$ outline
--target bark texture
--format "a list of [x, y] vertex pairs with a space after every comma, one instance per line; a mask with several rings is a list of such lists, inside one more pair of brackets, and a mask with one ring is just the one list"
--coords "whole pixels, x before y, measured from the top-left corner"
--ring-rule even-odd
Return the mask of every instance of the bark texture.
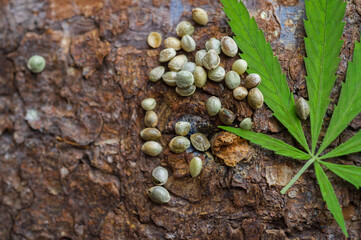
[[[205, 28], [196, 24], [194, 37], [198, 49], [203, 48], [207, 38], [232, 35], [219, 1], [153, 0], [138, 1], [124, 0], [93, 1], [89, 0], [0, 0], [0, 239], [262, 239], [343, 239], [342, 233], [324, 204], [312, 168], [285, 194], [281, 196], [280, 191], [301, 166], [300, 162], [281, 157], [258, 147], [237, 139], [226, 149], [220, 149], [219, 154], [229, 161], [228, 149], [235, 157], [240, 148], [248, 155], [234, 167], [229, 167], [209, 154], [202, 154], [193, 149], [184, 154], [172, 154], [167, 146], [174, 134], [174, 123], [180, 120], [189, 120], [195, 127], [192, 131], [206, 132], [210, 139], [217, 133], [218, 117], [208, 117], [205, 108], [205, 100], [212, 95], [220, 97], [224, 106], [236, 112], [238, 122], [245, 117], [253, 117], [255, 131], [271, 134], [292, 144], [296, 144], [289, 134], [277, 121], [266, 106], [254, 112], [245, 101], [237, 102], [223, 83], [218, 84], [209, 82], [191, 97], [181, 97], [161, 81], [153, 83], [148, 80], [148, 71], [158, 65], [158, 54], [162, 48], [151, 49], [145, 41], [150, 31], [159, 31], [164, 37], [175, 36], [175, 26], [182, 20], [191, 20], [191, 9], [196, 6], [204, 7], [211, 19]], [[280, 61], [294, 94], [307, 98], [303, 57], [305, 55], [303, 37], [304, 0], [245, 0], [246, 5], [265, 33]], [[327, 113], [326, 126], [337, 99], [347, 66], [347, 60], [351, 60], [354, 41], [359, 38], [361, 2], [349, 0], [347, 6], [346, 25], [338, 78], [332, 94], [332, 102]], [[166, 151], [158, 157], [148, 157], [140, 152], [142, 141], [138, 135], [143, 128], [144, 113], [139, 104], [146, 97], [154, 97], [157, 101], [158, 127], [163, 135], [161, 143]], [[351, 239], [361, 239], [361, 216], [360, 191], [328, 172], [342, 207]], [[165, 205], [152, 204], [146, 195], [147, 189], [152, 186], [151, 171], [158, 165], [167, 166], [171, 175], [166, 187], [171, 194], [171, 202]], [[47, 61], [46, 70], [40, 74], [32, 74], [26, 67], [27, 59], [35, 54], [42, 55]], [[190, 178], [188, 165], [192, 156], [201, 156], [205, 167], [198, 178]], [[339, 145], [361, 128], [361, 115], [349, 127], [332, 145]], [[360, 154], [355, 154], [334, 160], [340, 163], [361, 165]], [[229, 70], [234, 59], [222, 56], [221, 64]], [[307, 120], [303, 126], [310, 128]]]

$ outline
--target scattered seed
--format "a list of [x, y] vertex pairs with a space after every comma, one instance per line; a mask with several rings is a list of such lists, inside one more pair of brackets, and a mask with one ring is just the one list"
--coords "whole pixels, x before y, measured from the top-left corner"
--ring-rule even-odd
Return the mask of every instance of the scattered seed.
[[149, 46], [151, 46], [153, 48], [158, 48], [161, 44], [162, 40], [162, 36], [159, 33], [155, 32], [151, 32], [148, 36], [147, 43], [148, 41]]
[[189, 167], [190, 173], [193, 178], [197, 177], [200, 173], [202, 170], [203, 164], [202, 160], [198, 157], [193, 157], [191, 161]]
[[164, 187], [160, 186], [156, 186], [151, 188], [148, 190], [148, 195], [151, 200], [155, 203], [161, 204], [168, 203], [170, 200], [170, 195], [169, 193]]

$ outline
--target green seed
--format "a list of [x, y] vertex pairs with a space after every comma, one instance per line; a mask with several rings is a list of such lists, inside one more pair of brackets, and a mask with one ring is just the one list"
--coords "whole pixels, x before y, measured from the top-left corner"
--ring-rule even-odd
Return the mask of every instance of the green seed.
[[201, 25], [206, 25], [208, 21], [208, 15], [206, 11], [204, 9], [200, 8], [195, 8], [193, 9], [192, 10], [192, 17], [194, 21]]
[[301, 120], [306, 120], [310, 112], [309, 104], [308, 103], [304, 98], [300, 97], [300, 98], [296, 100], [296, 110], [297, 114]]
[[193, 85], [187, 88], [182, 88], [176, 87], [176, 91], [179, 95], [184, 97], [191, 96], [196, 91], [196, 87], [197, 86]]
[[240, 59], [236, 61], [235, 61], [232, 66], [232, 70], [236, 72], [240, 75], [244, 73], [247, 69], [247, 62], [245, 60], [241, 59]]
[[229, 71], [226, 75], [225, 77], [225, 81], [226, 85], [229, 89], [233, 89], [237, 88], [240, 84], [241, 80], [239, 74], [237, 72], [233, 71]]
[[260, 83], [261, 82], [261, 78], [258, 74], [252, 73], [253, 74], [250, 74], [246, 77], [245, 81], [244, 86], [249, 89], [257, 87]]
[[202, 160], [198, 157], [193, 157], [191, 161], [189, 167], [190, 173], [193, 178], [197, 177], [199, 175], [202, 170], [203, 165]]
[[195, 57], [195, 61], [197, 65], [203, 67], [203, 60], [205, 56], [207, 53], [207, 51], [205, 50], [199, 50], [198, 52], [197, 50]]
[[252, 128], [252, 119], [248, 117], [249, 118], [244, 118], [241, 122], [239, 126], [242, 129], [247, 130], [251, 130]]
[[161, 204], [168, 203], [170, 200], [170, 195], [168, 191], [163, 187], [159, 186], [157, 186], [150, 188], [148, 191], [148, 195], [151, 200], [155, 203]]
[[218, 54], [222, 53], [221, 52], [221, 43], [218, 39], [214, 38], [210, 38], [206, 43], [205, 46], [207, 50], [208, 51], [212, 49]]
[[195, 50], [196, 48], [196, 44], [192, 37], [188, 35], [184, 35], [181, 40], [181, 45], [182, 49], [186, 51], [187, 52], [191, 52]]
[[211, 70], [215, 69], [219, 66], [220, 62], [220, 58], [216, 52], [212, 49], [211, 48], [205, 55], [202, 62], [203, 65], [206, 69]]
[[188, 122], [184, 121], [180, 121], [175, 124], [175, 131], [177, 135], [182, 136], [186, 136], [189, 132], [191, 128], [191, 124]]
[[186, 149], [190, 147], [190, 141], [186, 138], [182, 136], [178, 136], [176, 137], [175, 137], [170, 141], [169, 146], [172, 152], [177, 153], [182, 153], [186, 151]]
[[262, 92], [257, 88], [254, 88], [250, 90], [247, 97], [248, 104], [255, 110], [260, 108], [261, 107], [262, 107], [264, 100]]
[[152, 128], [155, 128], [157, 126], [158, 122], [158, 118], [157, 114], [153, 111], [146, 111], [146, 114], [144, 120], [145, 126]]
[[248, 94], [248, 90], [246, 88], [242, 87], [238, 87], [233, 90], [233, 94], [234, 98], [238, 100], [242, 100], [246, 98]]
[[170, 71], [166, 73], [162, 76], [162, 80], [169, 86], [174, 87], [176, 86], [176, 82], [175, 77], [177, 73], [178, 72]]
[[164, 168], [160, 166], [159, 166], [155, 168], [152, 173], [153, 181], [154, 184], [159, 185], [163, 185], [167, 182], [168, 178], [168, 173], [167, 169]]
[[236, 117], [236, 115], [231, 111], [227, 109], [223, 108], [222, 108], [219, 113], [219, 117], [220, 121], [226, 125], [232, 125]]
[[218, 97], [212, 96], [207, 100], [206, 105], [207, 111], [210, 116], [215, 116], [220, 110], [222, 106], [221, 102]]
[[154, 157], [159, 155], [162, 151], [162, 147], [158, 142], [152, 141], [147, 141], [142, 145], [141, 150], [142, 152], [150, 156], [152, 156]]
[[172, 71], [176, 71], [177, 72], [181, 70], [181, 69], [187, 62], [188, 61], [186, 56], [184, 55], [177, 55], [179, 56], [175, 56], [168, 64], [168, 68]]
[[210, 147], [211, 146], [209, 141], [205, 135], [201, 133], [194, 133], [196, 134], [192, 134], [190, 138], [191, 140], [192, 145], [199, 151], [206, 152]]
[[154, 128], [146, 128], [142, 130], [140, 134], [141, 138], [146, 141], [155, 141], [160, 139], [161, 137], [161, 133], [158, 129]]
[[183, 21], [179, 23], [176, 28], [176, 32], [179, 37], [183, 37], [185, 35], [192, 35], [194, 31], [194, 27], [190, 23], [186, 21]]
[[193, 62], [187, 62], [181, 69], [181, 71], [188, 71], [192, 73], [194, 73], [195, 70], [197, 65]]
[[213, 70], [208, 71], [208, 78], [214, 81], [215, 82], [220, 82], [224, 79], [225, 75], [225, 71], [223, 67], [219, 66]]
[[159, 55], [159, 62], [167, 62], [174, 58], [176, 56], [176, 52], [175, 49], [171, 48], [167, 48], [163, 50], [162, 50]]
[[144, 99], [141, 103], [142, 108], [147, 111], [150, 110], [154, 110], [156, 106], [156, 100], [153, 98], [148, 98]]
[[175, 78], [177, 86], [180, 88], [188, 88], [194, 84], [194, 78], [192, 73], [188, 71], [182, 71], [178, 72]]
[[155, 68], [154, 68], [150, 71], [149, 76], [150, 81], [155, 82], [159, 81], [162, 77], [165, 71], [165, 68], [163, 66], [159, 66]]
[[204, 69], [203, 67], [197, 66], [194, 72], [193, 71], [194, 81], [195, 85], [200, 88], [204, 86], [207, 80], [207, 73]]
[[27, 65], [28, 69], [32, 72], [35, 73], [39, 73], [43, 71], [45, 69], [46, 63], [45, 59], [41, 56], [37, 55], [34, 55], [28, 60]]
[[227, 36], [226, 36], [221, 39], [221, 46], [222, 52], [226, 55], [230, 57], [235, 57], [237, 55], [238, 51], [238, 47], [236, 43], [231, 37]]

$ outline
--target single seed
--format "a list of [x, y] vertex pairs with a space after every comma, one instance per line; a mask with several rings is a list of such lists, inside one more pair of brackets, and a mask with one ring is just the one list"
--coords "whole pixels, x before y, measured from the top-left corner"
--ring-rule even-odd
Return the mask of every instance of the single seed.
[[142, 130], [140, 134], [141, 138], [146, 141], [155, 141], [160, 139], [161, 137], [161, 133], [158, 129], [154, 128], [146, 128]]
[[179, 37], [183, 37], [185, 35], [192, 35], [194, 31], [194, 27], [187, 21], [183, 21], [179, 23], [176, 28], [176, 32]]
[[223, 67], [219, 66], [213, 70], [208, 71], [208, 78], [214, 81], [215, 82], [220, 82], [224, 79], [225, 75], [225, 71]]
[[254, 73], [251, 74], [250, 74], [246, 77], [245, 81], [244, 86], [249, 89], [256, 87], [260, 84], [261, 80], [261, 78], [258, 74]]
[[195, 8], [193, 9], [192, 10], [192, 17], [195, 22], [201, 25], [206, 25], [208, 21], [208, 15], [206, 11], [204, 9], [200, 8]]
[[179, 55], [175, 57], [168, 63], [168, 68], [172, 71], [177, 71], [177, 72], [181, 70], [181, 69], [187, 62], [188, 61], [186, 56], [184, 55]]
[[154, 68], [150, 71], [149, 76], [150, 81], [155, 82], [159, 81], [162, 77], [165, 71], [165, 68], [163, 66], [159, 66], [155, 68]]
[[191, 52], [195, 50], [196, 48], [196, 44], [192, 37], [188, 35], [184, 35], [181, 40], [181, 45], [182, 49], [186, 51], [187, 52]]
[[187, 88], [182, 88], [176, 87], [176, 91], [179, 95], [184, 97], [191, 96], [196, 91], [196, 87], [197, 86], [193, 85]]
[[44, 57], [38, 55], [34, 55], [28, 60], [27, 65], [28, 69], [32, 72], [34, 73], [38, 73], [42, 72], [45, 68], [46, 64]]
[[198, 157], [193, 157], [191, 161], [189, 167], [190, 173], [193, 178], [197, 177], [200, 173], [202, 170], [202, 164], [203, 166], [202, 160]]
[[180, 88], [188, 88], [194, 84], [194, 78], [192, 73], [188, 71], [182, 71], [178, 72], [175, 78], [177, 86]]
[[204, 69], [203, 67], [197, 66], [195, 69], [194, 73], [193, 71], [194, 78], [194, 82], [196, 86], [200, 88], [204, 86], [207, 80], [207, 73]]
[[167, 48], [163, 50], [162, 50], [159, 55], [159, 62], [167, 62], [174, 58], [176, 56], [176, 52], [175, 49], [171, 48]]
[[242, 100], [246, 98], [248, 94], [248, 90], [246, 88], [242, 87], [238, 87], [233, 90], [233, 94], [234, 98], [238, 100]]
[[234, 62], [232, 66], [232, 70], [236, 72], [240, 75], [244, 73], [247, 69], [247, 63], [246, 61], [242, 59], [238, 59], [238, 60]]
[[192, 73], [194, 73], [195, 70], [197, 65], [193, 62], [187, 62], [181, 69], [181, 71], [188, 71]]
[[142, 108], [147, 111], [150, 110], [154, 110], [156, 106], [156, 100], [153, 98], [148, 98], [144, 99], [141, 103]]
[[248, 117], [249, 118], [244, 118], [241, 122], [239, 126], [242, 129], [247, 130], [251, 130], [252, 128], [252, 119]]
[[210, 38], [206, 43], [205, 46], [207, 50], [208, 51], [212, 49], [218, 54], [222, 53], [221, 52], [221, 43], [218, 39], [214, 38]]
[[176, 137], [175, 137], [170, 141], [169, 146], [172, 152], [177, 153], [182, 153], [186, 151], [186, 149], [190, 147], [190, 141], [186, 138], [182, 136], [178, 136]]
[[170, 71], [166, 73], [162, 76], [162, 80], [169, 86], [174, 87], [176, 86], [176, 82], [175, 77], [177, 73], [178, 72]]
[[189, 132], [191, 128], [191, 124], [188, 122], [184, 121], [180, 121], [175, 124], [175, 131], [177, 135], [182, 136], [186, 136]]
[[168, 178], [168, 170], [161, 166], [159, 166], [155, 168], [152, 173], [153, 181], [154, 184], [159, 185], [163, 185], [167, 182]]
[[146, 154], [153, 157], [158, 156], [162, 151], [162, 147], [158, 142], [152, 141], [148, 141], [144, 143], [141, 148], [141, 151]]
[[236, 115], [231, 111], [227, 109], [223, 108], [222, 108], [219, 113], [219, 117], [221, 122], [226, 125], [232, 125], [236, 117]]
[[203, 61], [204, 57], [207, 53], [207, 51], [205, 50], [199, 50], [198, 52], [197, 50], [195, 57], [195, 61], [197, 65], [203, 67]]
[[306, 120], [310, 112], [309, 104], [308, 103], [304, 98], [301, 97], [296, 100], [296, 110], [297, 114], [301, 120]]
[[264, 100], [262, 92], [257, 88], [254, 88], [250, 90], [247, 97], [248, 104], [255, 110], [260, 108], [263, 104]]
[[174, 37], [169, 37], [164, 40], [164, 44], [165, 48], [172, 48], [177, 51], [181, 49], [181, 45], [180, 40]]
[[215, 116], [220, 110], [222, 106], [221, 102], [218, 97], [212, 96], [207, 100], [206, 105], [207, 111], [210, 116]]
[[158, 48], [161, 44], [162, 40], [162, 36], [159, 33], [155, 32], [151, 32], [148, 36], [147, 43], [148, 41], [149, 46], [151, 46], [153, 48]]
[[148, 190], [148, 195], [151, 200], [155, 203], [161, 204], [168, 203], [170, 200], [170, 195], [169, 193], [164, 187], [160, 186], [156, 186], [149, 189]]
[[192, 145], [199, 151], [205, 152], [206, 151], [210, 148], [210, 143], [206, 136], [204, 134], [200, 133], [194, 133], [196, 134], [192, 134], [190, 138], [191, 140]]
[[226, 36], [221, 39], [221, 46], [222, 52], [226, 55], [230, 57], [235, 57], [237, 55], [238, 51], [238, 47], [236, 43], [231, 37], [227, 36]]
[[212, 70], [218, 67], [220, 63], [220, 58], [216, 52], [212, 49], [211, 48], [205, 55], [202, 62], [204, 67], [209, 70]]
[[239, 74], [237, 72], [233, 71], [229, 71], [226, 75], [225, 78], [225, 82], [227, 87], [232, 90], [233, 89], [237, 88], [240, 84], [241, 80]]
[[157, 114], [153, 111], [147, 111], [144, 119], [144, 123], [146, 127], [155, 128], [157, 126], [158, 122], [158, 118]]

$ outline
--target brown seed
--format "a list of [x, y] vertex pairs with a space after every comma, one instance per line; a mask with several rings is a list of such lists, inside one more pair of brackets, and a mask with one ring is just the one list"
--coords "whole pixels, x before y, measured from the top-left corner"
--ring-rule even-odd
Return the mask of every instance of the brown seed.
[[210, 148], [210, 143], [206, 136], [204, 134], [200, 133], [194, 133], [196, 134], [192, 134], [190, 138], [191, 140], [192, 145], [199, 151], [205, 152], [206, 151]]
[[257, 88], [254, 88], [250, 90], [247, 97], [248, 104], [252, 107], [251, 108], [255, 109], [255, 110], [260, 108], [261, 107], [262, 107], [264, 100], [262, 92]]
[[257, 74], [253, 73], [251, 74], [250, 74], [246, 77], [244, 85], [245, 85], [245, 87], [249, 89], [257, 87], [261, 82], [261, 77]]
[[304, 98], [300, 97], [301, 98], [297, 99], [295, 104], [296, 106], [296, 111], [300, 119], [305, 120], [306, 120], [310, 112], [309, 104], [308, 103]]
[[242, 87], [238, 87], [233, 90], [233, 94], [234, 98], [238, 100], [242, 100], [246, 98], [248, 94], [248, 90], [246, 88]]
[[204, 67], [209, 70], [211, 70], [215, 69], [219, 66], [220, 62], [220, 58], [216, 52], [212, 49], [211, 48], [205, 55], [202, 62]]
[[234, 57], [236, 56], [238, 51], [238, 47], [236, 43], [231, 37], [227, 36], [226, 36], [221, 39], [221, 48], [224, 54], [230, 57]]
[[203, 67], [199, 66], [198, 65], [195, 69], [194, 73], [193, 71], [194, 78], [194, 82], [197, 87], [200, 88], [204, 86], [207, 80], [207, 73], [204, 69]]
[[153, 48], [157, 48], [161, 45], [162, 39], [161, 35], [159, 33], [155, 32], [151, 32], [148, 36], [147, 41], [150, 47], [151, 46]]
[[175, 56], [168, 64], [168, 68], [172, 71], [176, 71], [176, 72], [180, 71], [182, 67], [186, 64], [188, 60], [186, 56], [184, 55], [177, 55], [179, 56]]
[[146, 128], [142, 130], [140, 134], [141, 138], [146, 141], [155, 141], [160, 139], [161, 137], [161, 133], [158, 129], [154, 128]]
[[182, 136], [178, 136], [176, 137], [175, 137], [170, 141], [169, 146], [172, 152], [177, 153], [181, 153], [186, 151], [186, 149], [190, 147], [190, 141], [186, 138]]
[[157, 126], [158, 122], [158, 118], [157, 114], [153, 111], [147, 111], [144, 119], [145, 126], [152, 128], [155, 128]]
[[162, 147], [158, 142], [152, 141], [148, 141], [144, 143], [141, 148], [141, 151], [150, 156], [152, 156], [154, 157], [159, 155], [162, 151]]
[[194, 21], [201, 25], [206, 25], [208, 21], [208, 15], [206, 11], [204, 9], [200, 8], [195, 8], [193, 9], [192, 10], [192, 17]]
[[180, 40], [174, 37], [169, 37], [165, 39], [163, 43], [164, 43], [165, 48], [172, 48], [177, 51], [181, 49], [181, 44]]
[[171, 48], [167, 48], [163, 50], [162, 50], [159, 55], [159, 62], [167, 62], [174, 58], [176, 56], [176, 52], [175, 49]]
[[227, 109], [223, 108], [222, 108], [219, 113], [219, 117], [220, 121], [226, 125], [232, 125], [236, 117], [236, 115], [231, 111]]

